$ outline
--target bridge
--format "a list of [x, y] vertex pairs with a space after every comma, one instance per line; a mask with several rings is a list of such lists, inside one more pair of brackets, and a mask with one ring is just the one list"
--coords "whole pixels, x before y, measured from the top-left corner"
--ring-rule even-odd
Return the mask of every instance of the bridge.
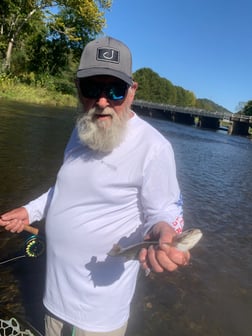
[[228, 125], [227, 129], [229, 134], [238, 135], [249, 136], [249, 127], [252, 127], [252, 116], [248, 116], [229, 113], [217, 112], [212, 112], [192, 107], [182, 107], [148, 102], [139, 100], [135, 100], [132, 106], [135, 112], [141, 115], [147, 116], [160, 119], [172, 121], [189, 125], [196, 125], [197, 127], [216, 130], [221, 129], [221, 121]]

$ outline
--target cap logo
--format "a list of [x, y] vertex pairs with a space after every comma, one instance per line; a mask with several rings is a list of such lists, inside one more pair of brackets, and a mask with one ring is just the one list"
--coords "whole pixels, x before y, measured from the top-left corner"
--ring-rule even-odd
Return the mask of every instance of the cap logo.
[[104, 61], [108, 62], [119, 63], [119, 51], [114, 49], [108, 48], [98, 48], [97, 51], [97, 60], [100, 61]]

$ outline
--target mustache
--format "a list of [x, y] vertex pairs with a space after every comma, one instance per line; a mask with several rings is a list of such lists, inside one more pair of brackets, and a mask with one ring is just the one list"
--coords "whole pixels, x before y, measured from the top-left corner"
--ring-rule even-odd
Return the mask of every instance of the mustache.
[[112, 108], [108, 107], [107, 107], [103, 109], [99, 109], [101, 108], [93, 107], [95, 108], [91, 108], [87, 113], [88, 118], [89, 117], [91, 121], [95, 121], [99, 116], [109, 116], [113, 119], [115, 116], [115, 112]]

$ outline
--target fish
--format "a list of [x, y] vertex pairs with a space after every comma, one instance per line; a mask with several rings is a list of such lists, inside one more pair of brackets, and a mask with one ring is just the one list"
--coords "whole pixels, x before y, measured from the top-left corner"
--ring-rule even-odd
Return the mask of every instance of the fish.
[[[171, 243], [165, 242], [162, 244], [166, 244], [169, 246], [174, 247], [183, 252], [187, 251], [193, 248], [199, 241], [203, 235], [202, 230], [194, 228], [189, 228], [191, 229], [186, 230], [180, 234], [177, 234], [173, 239]], [[132, 245], [126, 247], [122, 247], [118, 244], [114, 244], [111, 250], [107, 254], [112, 257], [124, 257], [128, 260], [134, 260], [138, 259], [139, 252], [143, 248], [147, 248], [152, 245], [155, 246], [159, 245], [159, 241], [150, 241], [147, 240], [142, 242]]]

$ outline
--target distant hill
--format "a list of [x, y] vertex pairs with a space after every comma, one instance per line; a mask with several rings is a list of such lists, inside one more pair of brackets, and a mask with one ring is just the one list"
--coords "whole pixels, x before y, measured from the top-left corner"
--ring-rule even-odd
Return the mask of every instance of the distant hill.
[[179, 86], [173, 85], [173, 83], [167, 79], [159, 76], [160, 75], [149, 68], [142, 68], [138, 70], [133, 74], [134, 81], [138, 82], [138, 89], [136, 93], [136, 100], [142, 100], [154, 103], [158, 103], [183, 107], [194, 107], [209, 111], [215, 112], [228, 113], [232, 113], [220, 105], [219, 105], [210, 100], [202, 98], [197, 98], [193, 92], [184, 88]]
[[228, 114], [231, 113], [230, 111], [223, 107], [208, 99], [202, 98], [197, 98], [196, 101], [196, 107], [202, 109], [212, 111], [214, 111], [226, 113]]

